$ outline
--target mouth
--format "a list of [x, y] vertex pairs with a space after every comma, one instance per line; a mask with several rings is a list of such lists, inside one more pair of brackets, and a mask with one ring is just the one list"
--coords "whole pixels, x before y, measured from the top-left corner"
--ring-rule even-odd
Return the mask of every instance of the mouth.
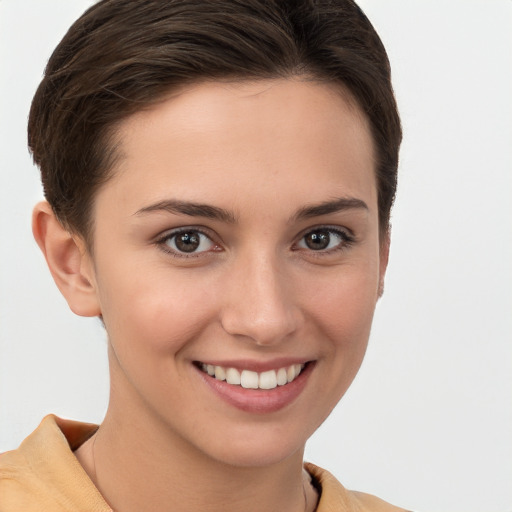
[[316, 365], [316, 361], [298, 362], [287, 361], [276, 362], [273, 369], [268, 363], [254, 362], [248, 363], [240, 362], [223, 365], [198, 361], [194, 361], [194, 366], [201, 379], [214, 394], [230, 405], [242, 411], [257, 414], [275, 413], [292, 405], [302, 393]]
[[246, 389], [261, 390], [270, 390], [290, 384], [298, 378], [310, 363], [297, 363], [282, 367], [261, 372], [258, 372], [247, 369], [241, 369], [210, 364], [197, 361], [194, 364], [204, 373], [216, 380], [234, 386]]

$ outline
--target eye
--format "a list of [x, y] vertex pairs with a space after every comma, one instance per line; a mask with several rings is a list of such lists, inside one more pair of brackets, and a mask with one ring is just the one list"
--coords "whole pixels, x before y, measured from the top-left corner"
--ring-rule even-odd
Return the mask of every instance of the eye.
[[331, 228], [317, 228], [306, 233], [300, 240], [297, 245], [300, 249], [307, 249], [315, 251], [326, 251], [341, 249], [353, 242], [352, 237], [343, 231], [338, 230]]
[[164, 236], [159, 242], [167, 252], [173, 253], [180, 256], [185, 256], [189, 254], [196, 254], [214, 250], [219, 247], [207, 235], [196, 229], [184, 229], [177, 232], [173, 232]]

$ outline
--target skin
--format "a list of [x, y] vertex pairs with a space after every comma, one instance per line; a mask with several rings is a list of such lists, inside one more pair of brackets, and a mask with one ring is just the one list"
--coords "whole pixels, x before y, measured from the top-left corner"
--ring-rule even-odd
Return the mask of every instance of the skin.
[[[387, 263], [388, 242], [379, 238], [373, 145], [367, 120], [350, 96], [338, 86], [302, 80], [276, 80], [238, 83], [203, 83], [186, 89], [123, 122], [117, 133], [121, 154], [113, 178], [104, 185], [95, 199], [93, 251], [88, 249], [81, 238], [64, 231], [45, 202], [35, 207], [34, 233], [58, 285], [73, 311], [84, 316], [102, 316], [108, 334], [111, 394], [108, 412], [97, 434], [76, 452], [78, 459], [115, 511], [153, 510], [158, 511], [272, 511], [313, 510], [317, 498], [302, 470], [304, 444], [348, 389], [362, 362]], [[211, 391], [193, 362], [229, 361], [270, 362], [287, 359], [313, 362], [302, 393], [284, 407], [269, 413], [247, 412], [231, 405]], [[204, 234], [199, 252], [178, 254], [172, 237], [175, 228], [200, 229]], [[168, 200], [192, 202], [223, 209], [225, 219], [155, 207]], [[305, 236], [322, 228], [330, 238], [329, 249], [309, 249]], [[353, 201], [340, 211], [303, 213], [309, 207], [341, 199]]]

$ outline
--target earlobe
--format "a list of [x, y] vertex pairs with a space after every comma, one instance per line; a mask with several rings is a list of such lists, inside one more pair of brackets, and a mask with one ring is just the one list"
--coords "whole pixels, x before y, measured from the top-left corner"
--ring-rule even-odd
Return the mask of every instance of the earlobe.
[[50, 271], [54, 280], [69, 306], [74, 313], [81, 316], [100, 316], [101, 312], [95, 284], [92, 262], [84, 242], [64, 228], [55, 215], [48, 202], [44, 201], [37, 204], [33, 210], [32, 227], [34, 237], [44, 255]]

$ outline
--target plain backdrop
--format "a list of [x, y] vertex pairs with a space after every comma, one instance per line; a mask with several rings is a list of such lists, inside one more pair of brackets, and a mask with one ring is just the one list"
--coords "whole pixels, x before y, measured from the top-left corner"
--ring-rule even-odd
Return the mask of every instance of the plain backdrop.
[[[405, 134], [401, 156], [399, 193], [393, 215], [392, 249], [385, 294], [378, 306], [367, 356], [358, 377], [338, 408], [309, 442], [306, 458], [331, 470], [347, 487], [373, 493], [392, 502], [421, 512], [512, 512], [512, 0], [361, 0], [361, 4], [388, 48]], [[86, 0], [0, 0], [0, 452], [17, 446], [48, 412], [77, 419], [100, 422], [107, 406], [108, 383], [105, 335], [97, 320], [74, 317], [59, 294], [30, 235], [31, 206], [42, 197], [37, 170], [32, 164], [26, 148], [26, 122], [30, 101], [51, 52], [73, 20], [93, 2]]]

